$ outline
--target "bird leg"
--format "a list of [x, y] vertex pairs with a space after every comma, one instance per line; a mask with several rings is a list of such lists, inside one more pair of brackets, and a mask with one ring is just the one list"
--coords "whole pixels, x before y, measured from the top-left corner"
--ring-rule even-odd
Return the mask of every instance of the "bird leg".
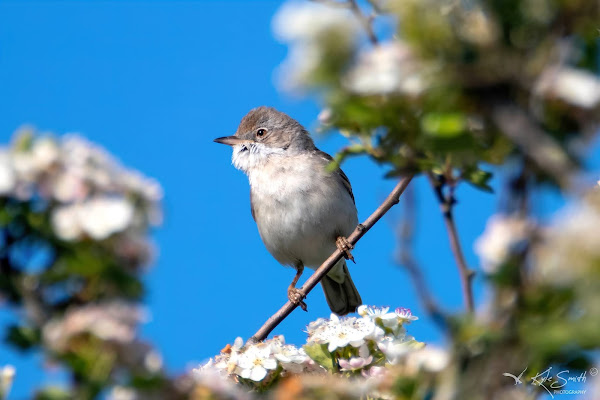
[[354, 257], [353, 256], [350, 251], [355, 247], [351, 244], [350, 244], [346, 237], [340, 236], [336, 238], [336, 245], [340, 251], [344, 254], [344, 258], [348, 260], [348, 259], [355, 263]]
[[307, 305], [303, 300], [306, 296], [304, 292], [300, 289], [297, 289], [295, 286], [297, 283], [303, 272], [304, 268], [303, 264], [300, 261], [296, 266], [297, 273], [288, 288], [288, 298], [293, 304], [298, 305], [305, 311], [307, 311]]

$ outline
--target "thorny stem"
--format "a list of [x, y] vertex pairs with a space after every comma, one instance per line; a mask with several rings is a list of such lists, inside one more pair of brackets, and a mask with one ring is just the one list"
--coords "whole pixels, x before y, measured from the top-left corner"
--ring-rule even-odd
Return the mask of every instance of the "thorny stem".
[[[355, 245], [366, 233], [373, 226], [398, 202], [400, 197], [414, 176], [411, 174], [402, 179], [384, 201], [363, 223], [358, 225], [352, 233], [347, 239], [351, 245]], [[264, 340], [274, 328], [278, 326], [298, 305], [287, 300], [283, 307], [267, 320], [263, 326], [249, 339], [250, 343]], [[336, 264], [342, 258], [344, 254], [340, 249], [336, 249], [326, 261], [310, 276], [301, 289], [306, 296]]]
[[432, 173], [428, 173], [429, 180], [439, 202], [450, 243], [451, 248], [457, 265], [461, 281], [463, 296], [467, 312], [472, 313], [474, 309], [474, 302], [471, 282], [475, 273], [467, 267], [453, 216], [452, 208], [455, 202], [453, 194], [454, 187], [451, 183], [450, 192], [446, 197], [443, 191], [443, 183], [437, 180]]

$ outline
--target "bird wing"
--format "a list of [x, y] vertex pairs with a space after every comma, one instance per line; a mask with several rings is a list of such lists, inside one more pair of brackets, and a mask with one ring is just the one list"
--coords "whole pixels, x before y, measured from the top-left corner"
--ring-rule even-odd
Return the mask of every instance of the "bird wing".
[[[333, 173], [339, 178], [344, 187], [347, 191], [352, 199], [353, 203], [355, 203], [355, 200], [350, 182], [347, 176], [341, 169], [342, 168], [337, 168]], [[330, 155], [322, 151], [317, 149], [316, 154], [325, 160], [328, 164], [334, 160]]]
[[252, 190], [250, 190], [250, 200], [251, 214], [254, 220], [255, 222], [256, 220], [256, 214], [253, 199]]

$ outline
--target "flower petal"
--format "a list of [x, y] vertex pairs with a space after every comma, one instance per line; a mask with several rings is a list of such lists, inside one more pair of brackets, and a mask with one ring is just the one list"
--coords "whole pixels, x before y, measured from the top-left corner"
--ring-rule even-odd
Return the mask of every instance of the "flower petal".
[[260, 381], [265, 378], [267, 374], [267, 370], [261, 366], [259, 365], [254, 367], [251, 371], [249, 378], [254, 381]]

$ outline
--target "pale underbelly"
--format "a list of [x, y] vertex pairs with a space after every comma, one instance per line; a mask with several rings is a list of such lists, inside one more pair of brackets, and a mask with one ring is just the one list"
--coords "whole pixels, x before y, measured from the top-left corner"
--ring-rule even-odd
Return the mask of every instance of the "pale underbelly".
[[305, 266], [311, 268], [317, 268], [336, 248], [335, 239], [341, 235], [346, 236], [350, 234], [357, 224], [356, 209], [349, 196], [336, 196], [340, 201], [334, 202], [327, 199], [317, 199], [313, 196], [300, 194], [286, 199], [270, 199], [270, 207], [256, 207], [258, 229], [262, 239], [268, 251], [282, 264], [292, 266], [300, 262]]

